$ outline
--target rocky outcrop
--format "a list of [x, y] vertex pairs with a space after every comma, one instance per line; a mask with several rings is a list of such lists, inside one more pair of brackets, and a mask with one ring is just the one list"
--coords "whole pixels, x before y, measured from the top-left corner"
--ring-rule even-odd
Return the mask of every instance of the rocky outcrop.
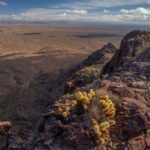
[[116, 47], [111, 43], [109, 43], [100, 49], [96, 51], [90, 55], [87, 57], [89, 58], [87, 58], [83, 61], [81, 65], [82, 67], [85, 66], [89, 66], [97, 64], [102, 64], [104, 63], [104, 59], [106, 59], [106, 54], [109, 55], [107, 54], [113, 55], [116, 51]]
[[[90, 55], [79, 65], [77, 67], [76, 71], [69, 81], [67, 82], [65, 86], [65, 90], [64, 93], [71, 92], [74, 90], [74, 87], [79, 87], [84, 86], [89, 83], [95, 81], [93, 80], [99, 79], [101, 72], [102, 69], [105, 64], [110, 61], [116, 51], [116, 49], [114, 45], [110, 43], [109, 43], [102, 48], [96, 51]], [[70, 86], [71, 84], [71, 88]]]
[[150, 90], [149, 88], [150, 84], [150, 49], [147, 49], [139, 55], [138, 55], [137, 59], [136, 57], [132, 59], [128, 59], [128, 61], [123, 64], [123, 65], [119, 67], [117, 72], [113, 73], [110, 76], [109, 74], [108, 80], [109, 80], [113, 81], [115, 76], [118, 76], [122, 82], [123, 82], [128, 86], [130, 87], [143, 89]]
[[[113, 82], [109, 80], [103, 80], [99, 88], [107, 90], [117, 94], [120, 98], [120, 102], [117, 108], [116, 122], [117, 122], [116, 126], [111, 131], [112, 147], [105, 146], [104, 148], [97, 147], [97, 149], [103, 150], [103, 148], [107, 150], [111, 150], [115, 148], [117, 150], [121, 150], [119, 149], [126, 150], [144, 150], [149, 147], [149, 134], [147, 133], [150, 128], [150, 102], [146, 100], [146, 95], [148, 95], [148, 91], [135, 88], [128, 87], [125, 83], [119, 82], [119, 78], [115, 78]], [[63, 118], [59, 112], [53, 107], [50, 112], [44, 115], [42, 120], [38, 124], [37, 128], [33, 134], [28, 136], [26, 140], [24, 140], [24, 144], [20, 143], [22, 138], [18, 139], [17, 135], [15, 140], [13, 134], [9, 138], [14, 139], [13, 143], [18, 140], [18, 144], [17, 146], [22, 145], [20, 149], [31, 150], [49, 150], [53, 149], [72, 150], [78, 149], [79, 150], [93, 150], [90, 139], [88, 135], [87, 129], [83, 121], [80, 117], [76, 115], [74, 116], [75, 120], [70, 122], [65, 122]], [[57, 103], [56, 106], [62, 106], [62, 104]]]
[[141, 53], [142, 52], [146, 50], [150, 47], [150, 32], [146, 31], [144, 31], [136, 30], [131, 32], [124, 37], [121, 43], [120, 49], [117, 51], [111, 61], [104, 67], [103, 72], [104, 73], [111, 73], [119, 70], [118, 69], [118, 68], [125, 63], [130, 59], [132, 59], [138, 57]]
[[147, 50], [142, 52], [137, 58], [137, 62], [150, 62], [150, 46]]
[[117, 51], [112, 59], [103, 69], [102, 73], [107, 73], [108, 75], [107, 80], [104, 80], [100, 83], [106, 88], [104, 89], [110, 90], [115, 93], [121, 97], [121, 102], [118, 108], [118, 113], [117, 118], [119, 123], [118, 128], [120, 130], [119, 135], [123, 141], [124, 138], [127, 142], [126, 145], [126, 149], [132, 150], [136, 149], [141, 150], [149, 149], [149, 138], [150, 120], [149, 114], [150, 108], [150, 71], [149, 73], [150, 67], [150, 32], [142, 31], [133, 31], [125, 36], [125, 37], [122, 41], [120, 49]]
[[[144, 150], [149, 147], [149, 135], [147, 132], [150, 128], [150, 119], [149, 115], [150, 107], [150, 70], [150, 32], [144, 31], [133, 31], [125, 36], [121, 43], [120, 49], [116, 51], [114, 57], [105, 65], [101, 74], [104, 79], [101, 79], [101, 83], [99, 88], [103, 88], [104, 89], [112, 92], [120, 96], [121, 101], [118, 107], [117, 121], [118, 123], [117, 130], [119, 130], [117, 137], [118, 137], [118, 140], [125, 140], [126, 142], [122, 149], [126, 149], [133, 150], [135, 149], [140, 150]], [[104, 76], [107, 72], [108, 76]]]

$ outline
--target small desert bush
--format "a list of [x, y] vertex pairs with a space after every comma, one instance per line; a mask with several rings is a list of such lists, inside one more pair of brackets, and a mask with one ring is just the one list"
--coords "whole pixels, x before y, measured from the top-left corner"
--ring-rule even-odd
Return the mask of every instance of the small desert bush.
[[[89, 130], [89, 134], [91, 138], [91, 140], [95, 140], [93, 142], [99, 143], [101, 145], [106, 145], [109, 140], [109, 128], [113, 125], [115, 125], [115, 119], [114, 121], [116, 111], [115, 104], [116, 106], [119, 102], [119, 98], [111, 93], [109, 93], [104, 90], [100, 90], [94, 91], [91, 89], [88, 93], [79, 91], [78, 92], [74, 94], [74, 99], [71, 103], [70, 106], [67, 106], [63, 108], [61, 107], [58, 108], [59, 112], [62, 113], [63, 117], [67, 120], [69, 120], [71, 118], [72, 112], [76, 112], [76, 116], [77, 115], [83, 116], [83, 121], [85, 125]], [[72, 111], [75, 110], [77, 111]], [[111, 99], [112, 97], [112, 101]]]
[[77, 84], [82, 84], [80, 85], [84, 84], [83, 85], [91, 82], [99, 78], [101, 72], [101, 68], [100, 65], [95, 65], [91, 66], [85, 67], [77, 72], [76, 72], [75, 76], [75, 80]]

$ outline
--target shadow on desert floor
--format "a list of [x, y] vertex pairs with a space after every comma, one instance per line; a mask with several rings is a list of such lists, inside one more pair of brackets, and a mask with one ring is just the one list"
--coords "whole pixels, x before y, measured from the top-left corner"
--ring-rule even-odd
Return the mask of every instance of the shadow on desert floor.
[[108, 38], [106, 37], [112, 38], [110, 37], [114, 38], [117, 37], [121, 38], [125, 35], [117, 34], [89, 34], [85, 35], [72, 35], [79, 38]]
[[42, 113], [46, 112], [53, 102], [55, 100], [62, 95], [63, 95], [64, 85], [71, 73], [68, 68], [73, 68], [76, 64], [82, 61], [86, 57], [80, 54], [70, 55], [66, 54], [62, 55], [62, 53], [58, 53], [54, 55], [45, 51], [42, 54], [38, 52], [38, 55], [28, 57], [23, 53], [12, 54], [0, 56], [0, 111], [0, 118], [5, 121], [7, 120], [11, 121], [16, 124], [22, 124], [20, 125], [26, 124], [30, 125], [40, 117]]

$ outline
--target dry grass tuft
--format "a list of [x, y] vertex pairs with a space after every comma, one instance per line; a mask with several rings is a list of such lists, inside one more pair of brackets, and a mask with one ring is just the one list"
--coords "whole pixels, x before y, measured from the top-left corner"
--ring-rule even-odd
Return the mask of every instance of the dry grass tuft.
[[106, 117], [102, 110], [102, 108], [100, 104], [99, 105], [100, 96], [104, 96], [108, 95], [110, 100], [114, 103], [115, 107], [116, 106], [120, 103], [120, 99], [119, 96], [118, 96], [114, 94], [109, 91], [107, 91], [103, 89], [97, 89], [95, 92], [96, 96], [96, 100], [91, 102], [91, 104], [89, 105], [87, 110], [84, 115], [84, 119], [85, 123], [88, 127], [91, 126], [91, 119], [94, 118], [99, 122], [102, 122], [106, 120]]
[[99, 89], [95, 91], [97, 99], [99, 99], [100, 96], [103, 96], [108, 95], [111, 100], [114, 104], [116, 106], [120, 103], [120, 99], [118, 95], [116, 95], [109, 91], [107, 91], [103, 89]]
[[98, 103], [98, 100], [96, 100], [92, 102], [89, 106], [87, 111], [85, 112], [84, 117], [85, 124], [89, 127], [91, 126], [91, 121], [94, 117], [98, 122], [101, 122], [105, 120], [105, 117], [103, 112], [102, 111], [101, 105]]

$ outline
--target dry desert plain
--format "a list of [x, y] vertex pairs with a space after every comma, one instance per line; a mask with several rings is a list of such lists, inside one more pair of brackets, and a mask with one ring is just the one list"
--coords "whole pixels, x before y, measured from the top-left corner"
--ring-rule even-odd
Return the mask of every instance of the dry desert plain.
[[83, 25], [75, 24], [77, 25], [67, 24], [37, 24], [23, 25], [19, 24], [15, 25], [1, 24], [0, 27], [0, 121], [11, 121], [13, 125], [17, 125], [21, 126], [27, 124], [30, 128], [34, 122], [39, 118], [42, 113], [46, 112], [48, 108], [52, 103], [56, 99], [63, 94], [64, 83], [67, 79], [69, 75], [69, 69], [74, 67], [82, 61], [90, 54], [101, 47], [111, 41], [118, 49], [121, 40], [124, 35], [128, 32], [132, 30], [130, 27], [107, 26], [103, 25]]

